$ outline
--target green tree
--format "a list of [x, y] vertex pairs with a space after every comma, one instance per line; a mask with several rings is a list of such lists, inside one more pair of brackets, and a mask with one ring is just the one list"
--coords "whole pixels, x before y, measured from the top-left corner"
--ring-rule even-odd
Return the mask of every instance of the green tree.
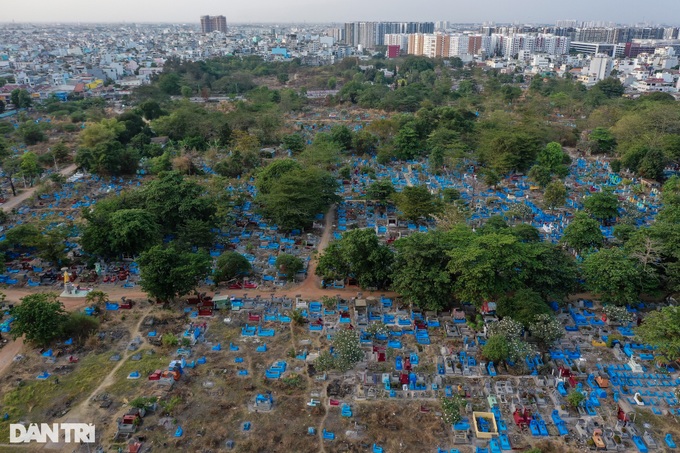
[[90, 123], [80, 134], [80, 140], [83, 147], [90, 148], [94, 148], [98, 145], [103, 144], [107, 144], [115, 140], [119, 134], [125, 131], [125, 125], [114, 118], [112, 119], [104, 119], [97, 123]]
[[482, 353], [484, 357], [490, 361], [497, 363], [505, 362], [510, 356], [510, 346], [505, 336], [501, 335], [493, 335], [487, 339], [486, 343], [482, 348]]
[[395, 156], [401, 160], [409, 160], [421, 154], [421, 144], [416, 131], [412, 125], [408, 124], [400, 128], [394, 139], [395, 151]]
[[297, 161], [290, 159], [280, 159], [273, 162], [259, 171], [256, 178], [256, 186], [259, 194], [265, 195], [269, 193], [274, 182], [280, 178], [281, 176], [294, 170], [299, 170], [302, 168]]
[[575, 286], [578, 272], [574, 258], [557, 245], [545, 242], [522, 243], [522, 255], [524, 262], [520, 272], [520, 277], [525, 285], [540, 294], [544, 300], [559, 300], [571, 293]]
[[564, 183], [560, 181], [553, 181], [546, 186], [544, 193], [544, 203], [549, 209], [553, 209], [564, 206], [566, 199], [567, 195], [567, 191], [566, 187]]
[[217, 266], [215, 274], [215, 282], [227, 282], [236, 278], [247, 275], [250, 273], [252, 267], [249, 261], [242, 255], [240, 253], [228, 251], [222, 254], [217, 260]]
[[111, 249], [116, 251], [120, 254], [125, 254], [129, 256], [135, 256], [157, 243], [161, 240], [159, 227], [151, 213], [143, 209], [121, 209], [111, 214], [109, 219], [111, 231], [107, 238], [110, 243]]
[[292, 280], [296, 275], [299, 272], [304, 269], [304, 262], [300, 258], [293, 255], [283, 253], [279, 255], [276, 259], [275, 264], [276, 269], [282, 274], [286, 276], [288, 279]]
[[180, 90], [182, 97], [186, 98], [190, 98], [192, 96], [193, 92], [193, 90], [188, 86], [182, 86]]
[[642, 342], [658, 348], [654, 353], [660, 358], [667, 363], [674, 363], [680, 356], [680, 307], [674, 306], [666, 306], [651, 312], [646, 315], [642, 324], [634, 330]]
[[163, 115], [164, 113], [157, 101], [150, 100], [146, 100], [148, 101], [143, 102], [138, 106], [144, 118], [149, 121], [156, 119]]
[[662, 150], [655, 148], [648, 150], [637, 169], [638, 173], [643, 177], [659, 181], [664, 180], [664, 170], [666, 166], [666, 157]]
[[26, 145], [30, 146], [48, 140], [42, 129], [40, 125], [31, 121], [20, 124], [18, 131], [19, 136], [22, 138]]
[[517, 268], [522, 268], [525, 258], [523, 251], [523, 245], [513, 234], [492, 232], [487, 234], [473, 236], [467, 243], [450, 251], [449, 271], [453, 274], [453, 290], [460, 300], [472, 302], [479, 306], [485, 301], [493, 301], [510, 291], [516, 290], [522, 287], [522, 275], [517, 272]]
[[295, 134], [290, 134], [283, 137], [282, 144], [283, 148], [289, 150], [295, 154], [302, 152], [305, 148], [306, 144], [304, 138], [300, 134], [294, 133]]
[[589, 143], [591, 152], [596, 154], [603, 153], [607, 153], [613, 151], [616, 146], [616, 140], [613, 134], [608, 129], [601, 127], [597, 127], [589, 134]]
[[375, 287], [381, 289], [387, 287], [389, 283], [393, 258], [392, 253], [387, 246], [381, 244], [374, 230], [370, 229], [359, 229], [346, 232], [341, 239], [332, 243], [319, 258], [316, 274], [327, 280], [343, 280], [351, 276], [355, 277], [362, 288]]
[[406, 300], [425, 310], [441, 310], [446, 308], [452, 297], [452, 278], [447, 268], [449, 261], [448, 251], [453, 247], [453, 233], [434, 232], [426, 234], [417, 233], [398, 240], [394, 244], [397, 251], [392, 269], [392, 289], [400, 294]]
[[337, 185], [335, 178], [329, 173], [315, 169], [298, 170], [300, 169], [286, 172], [272, 181], [266, 193], [260, 192], [255, 199], [260, 205], [264, 215], [269, 218], [283, 230], [302, 229], [310, 227], [317, 213], [325, 213], [331, 205], [340, 199], [335, 193]]
[[549, 167], [542, 165], [534, 165], [530, 170], [528, 175], [531, 180], [541, 187], [545, 187], [551, 182], [552, 178], [552, 173]]
[[352, 144], [353, 138], [352, 133], [347, 126], [341, 125], [337, 125], [332, 127], [330, 132], [332, 140], [339, 145], [342, 151], [347, 151], [352, 148]]
[[538, 136], [531, 132], [505, 131], [500, 131], [494, 130], [486, 133], [481, 142], [479, 152], [482, 162], [491, 164], [492, 168], [500, 174], [504, 174], [513, 171], [517, 171], [522, 172], [528, 169], [536, 160], [540, 147], [540, 141]]
[[24, 89], [14, 89], [10, 94], [10, 100], [13, 105], [18, 109], [31, 107], [32, 103], [32, 98], [30, 94]]
[[565, 229], [562, 239], [563, 243], [580, 253], [591, 248], [598, 248], [602, 246], [604, 242], [604, 238], [600, 229], [599, 223], [584, 213], [577, 213], [574, 218]]
[[640, 279], [639, 270], [633, 260], [620, 247], [610, 249], [603, 249], [586, 257], [583, 263], [583, 272], [586, 282], [586, 287], [591, 291], [598, 294], [604, 303], [612, 303], [618, 305], [635, 304], [639, 299], [640, 288], [638, 283]]
[[141, 190], [139, 195], [142, 199], [140, 207], [144, 208], [154, 216], [156, 223], [160, 225], [162, 234], [174, 234], [189, 220], [206, 222], [212, 227], [216, 226], [216, 219], [217, 207], [215, 198], [207, 194], [204, 187], [177, 172], [173, 171], [164, 173], [144, 186]]
[[352, 148], [361, 154], [373, 153], [377, 149], [379, 142], [379, 138], [372, 133], [364, 129], [362, 129], [354, 134], [352, 140]]
[[62, 141], [58, 142], [51, 150], [53, 154], [54, 158], [57, 163], [64, 163], [69, 159], [70, 155], [70, 151], [66, 144]]
[[395, 190], [391, 180], [386, 179], [382, 179], [374, 182], [367, 188], [366, 195], [367, 199], [379, 202], [380, 203], [385, 203], [395, 192]]
[[140, 265], [141, 283], [142, 288], [152, 297], [169, 302], [189, 293], [193, 290], [209, 275], [211, 268], [210, 256], [202, 250], [197, 253], [187, 252], [172, 244], [167, 247], [157, 245], [140, 254], [137, 261]]
[[602, 222], [618, 217], [619, 202], [618, 198], [611, 189], [606, 189], [589, 196], [584, 201], [584, 209], [596, 219]]
[[36, 177], [40, 176], [42, 174], [43, 170], [38, 161], [38, 156], [34, 153], [29, 151], [25, 153], [21, 156], [21, 162], [20, 167], [21, 171], [21, 175], [29, 180], [30, 185], [32, 188]]
[[14, 339], [24, 336], [26, 340], [42, 347], [46, 347], [53, 341], [59, 338], [62, 334], [64, 325], [67, 319], [67, 315], [62, 304], [58, 299], [56, 294], [50, 293], [39, 293], [23, 297], [20, 304], [12, 309], [11, 313], [14, 320], [12, 324], [11, 334]]
[[567, 395], [566, 400], [570, 407], [574, 409], [578, 407], [584, 402], [586, 398], [584, 394], [580, 391], [576, 390], [573, 390]]
[[431, 218], [436, 214], [441, 212], [441, 204], [429, 191], [425, 186], [410, 186], [405, 188], [402, 192], [394, 196], [397, 207], [401, 212], [404, 218], [414, 221]]
[[39, 247], [42, 239], [42, 235], [36, 225], [28, 223], [15, 226], [7, 231], [5, 239], [3, 242], [7, 244], [7, 246], [17, 249]]
[[605, 95], [609, 99], [613, 98], [620, 97], [625, 93], [625, 89], [621, 82], [617, 78], [609, 77], [598, 82], [593, 86], [592, 90], [599, 91]]
[[485, 169], [483, 173], [484, 183], [493, 188], [497, 187], [500, 183], [502, 179], [498, 172], [493, 169], [489, 168]]
[[528, 326], [529, 331], [531, 332], [532, 336], [536, 338], [543, 347], [548, 348], [555, 344], [560, 339], [564, 336], [564, 329], [562, 323], [553, 317], [551, 314], [546, 313], [535, 315], [532, 321]]
[[181, 95], [181, 79], [178, 73], [174, 72], [167, 72], [160, 75], [159, 79], [157, 84], [161, 91], [169, 95]]
[[347, 329], [344, 328], [337, 331], [334, 336], [332, 341], [334, 349], [336, 353], [335, 362], [335, 367], [339, 370], [343, 372], [347, 371], [353, 368], [355, 364], [363, 360], [364, 358], [364, 352], [361, 348], [359, 338], [355, 330]]
[[542, 314], [550, 314], [550, 309], [541, 295], [537, 292], [527, 288], [523, 288], [514, 293], [514, 295], [501, 297], [497, 302], [497, 315], [504, 317], [510, 317], [521, 324], [527, 329], [534, 320], [535, 316]]

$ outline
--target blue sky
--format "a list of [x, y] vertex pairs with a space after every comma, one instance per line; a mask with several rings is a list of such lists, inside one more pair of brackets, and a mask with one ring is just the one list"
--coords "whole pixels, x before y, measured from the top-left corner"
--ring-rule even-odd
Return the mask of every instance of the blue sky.
[[609, 21], [632, 24], [637, 22], [664, 23], [680, 23], [680, 2], [676, 0], [655, 0], [652, 8], [646, 8], [644, 2], [628, 0], [487, 0], [483, 1], [455, 0], [389, 0], [385, 1], [365, 0], [251, 0], [247, 1], [207, 0], [120, 0], [108, 2], [97, 2], [90, 0], [26, 0], [20, 1], [2, 0], [0, 8], [0, 21], [35, 22], [182, 22], [197, 22], [200, 14], [225, 15], [228, 22], [339, 22], [365, 20], [428, 21], [446, 20], [457, 22], [478, 22], [487, 21], [528, 23], [532, 22], [551, 23], [560, 19], [577, 19], [583, 21]]

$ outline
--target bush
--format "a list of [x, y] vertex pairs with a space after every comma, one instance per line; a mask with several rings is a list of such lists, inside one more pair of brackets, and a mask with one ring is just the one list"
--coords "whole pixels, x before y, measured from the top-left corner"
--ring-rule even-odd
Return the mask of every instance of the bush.
[[74, 312], [69, 315], [64, 324], [63, 330], [64, 338], [75, 338], [82, 342], [99, 329], [99, 321], [94, 317], [86, 315], [83, 313]]
[[584, 394], [579, 391], [573, 390], [575, 391], [573, 391], [567, 395], [566, 399], [568, 404], [573, 408], [577, 408], [586, 398]]
[[164, 334], [161, 339], [163, 345], [167, 347], [175, 347], [179, 345], [179, 340], [175, 335], [168, 333], [169, 334]]

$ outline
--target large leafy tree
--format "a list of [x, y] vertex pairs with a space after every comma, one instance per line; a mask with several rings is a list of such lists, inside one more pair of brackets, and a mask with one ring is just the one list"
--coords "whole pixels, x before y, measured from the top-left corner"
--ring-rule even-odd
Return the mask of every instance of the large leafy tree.
[[21, 161], [19, 157], [15, 156], [10, 156], [5, 158], [2, 162], [2, 167], [3, 175], [6, 179], [10, 186], [13, 196], [16, 196], [16, 190], [13, 179], [20, 171], [21, 165]]
[[599, 223], [584, 213], [578, 213], [565, 229], [562, 239], [563, 243], [579, 252], [593, 248], [598, 248], [602, 246], [604, 242], [604, 238], [600, 229]]
[[667, 363], [672, 363], [680, 357], [680, 307], [674, 306], [667, 306], [646, 315], [641, 325], [635, 329], [635, 332], [642, 342], [657, 347], [655, 354], [661, 358]]
[[228, 281], [249, 274], [252, 267], [249, 261], [242, 255], [240, 253], [228, 251], [219, 256], [217, 260], [217, 268], [215, 274], [215, 280], [218, 282]]
[[384, 179], [373, 182], [367, 189], [366, 194], [367, 199], [376, 201], [380, 203], [384, 203], [388, 200], [391, 195], [395, 193], [394, 187], [391, 181], [387, 179]]
[[450, 257], [448, 268], [454, 278], [453, 288], [456, 294], [461, 300], [472, 302], [480, 306], [484, 301], [494, 301], [508, 292], [522, 287], [522, 279], [520, 274], [517, 270], [522, 268], [525, 261], [522, 244], [514, 235], [503, 233], [494, 232], [473, 237], [466, 245], [455, 248], [448, 252]]
[[333, 337], [333, 346], [336, 354], [335, 359], [335, 367], [341, 371], [347, 371], [353, 368], [355, 364], [363, 360], [365, 355], [360, 343], [359, 338], [355, 330], [349, 329], [339, 329]]
[[282, 140], [282, 146], [286, 149], [290, 151], [295, 154], [302, 152], [305, 148], [306, 144], [304, 139], [302, 135], [296, 133], [284, 136]]
[[172, 301], [176, 298], [188, 294], [198, 286], [200, 282], [209, 275], [211, 268], [210, 256], [204, 251], [193, 253], [182, 249], [173, 244], [168, 246], [157, 245], [142, 253], [138, 259], [141, 277], [141, 287], [151, 296], [166, 301]]
[[553, 209], [564, 206], [565, 202], [566, 202], [567, 192], [566, 186], [560, 181], [553, 181], [546, 186], [544, 193], [544, 200], [545, 204], [549, 209]]
[[13, 308], [11, 312], [14, 319], [12, 324], [11, 335], [15, 338], [25, 336], [26, 340], [34, 343], [39, 346], [47, 346], [53, 341], [61, 336], [65, 324], [68, 318], [62, 303], [58, 299], [55, 293], [40, 293], [26, 296], [21, 299], [21, 303]]
[[506, 361], [510, 356], [510, 346], [505, 336], [501, 335], [493, 335], [487, 339], [486, 343], [482, 348], [482, 353], [484, 357], [493, 362], [498, 363]]
[[315, 273], [325, 279], [345, 279], [349, 277], [355, 277], [362, 288], [375, 287], [380, 289], [388, 287], [390, 280], [393, 255], [387, 246], [381, 244], [374, 230], [370, 229], [359, 229], [346, 232], [341, 239], [332, 243], [324, 252], [319, 259], [319, 263]]
[[121, 209], [111, 214], [110, 221], [111, 228], [108, 238], [112, 250], [132, 256], [139, 254], [142, 251], [159, 242], [160, 238], [160, 229], [152, 214], [145, 210], [141, 209]]
[[497, 312], [499, 316], [506, 317], [510, 317], [520, 323], [526, 328], [533, 322], [535, 315], [550, 314], [550, 309], [540, 294], [530, 289], [525, 288], [519, 290], [510, 296], [501, 297], [497, 302]]
[[440, 310], [445, 308], [452, 299], [452, 277], [447, 268], [450, 259], [447, 253], [453, 246], [452, 233], [436, 232], [426, 234], [420, 233], [414, 234], [394, 242], [397, 251], [393, 265], [392, 282], [392, 289], [400, 294], [408, 301], [423, 309], [430, 310]]
[[144, 208], [150, 212], [160, 226], [163, 233], [172, 234], [176, 232], [179, 227], [191, 219], [195, 221], [199, 220], [213, 227], [216, 223], [215, 215], [217, 210], [214, 198], [205, 194], [205, 189], [200, 185], [176, 172], [167, 172], [162, 174], [142, 188], [141, 192], [144, 202]]
[[404, 218], [414, 221], [422, 219], [428, 219], [441, 211], [442, 206], [438, 199], [431, 194], [425, 186], [410, 186], [405, 188], [402, 192], [394, 196], [398, 208], [402, 213]]
[[[659, 249], [660, 255], [659, 265], [666, 291], [670, 293], [680, 290], [680, 228], [677, 227], [680, 223], [680, 178], [674, 175], [663, 185], [662, 198], [663, 205], [654, 223], [649, 230], [649, 235]], [[643, 251], [647, 248], [646, 239], [640, 247], [640, 241], [636, 240], [638, 244], [635, 248]]]
[[618, 215], [619, 202], [618, 197], [614, 194], [612, 190], [604, 190], [591, 195], [584, 200], [584, 209], [596, 219], [602, 222], [616, 218]]
[[294, 278], [297, 273], [301, 271], [304, 267], [304, 263], [300, 258], [293, 255], [287, 254], [284, 253], [278, 256], [275, 262], [275, 265], [278, 271], [285, 275], [290, 279]]
[[591, 152], [598, 154], [599, 153], [607, 153], [613, 151], [616, 146], [616, 139], [609, 129], [601, 127], [597, 127], [588, 135]]
[[521, 275], [525, 285], [540, 294], [544, 300], [555, 299], [559, 300], [571, 293], [575, 286], [577, 277], [577, 268], [574, 258], [558, 246], [544, 242], [522, 244], [525, 260]]
[[540, 141], [537, 135], [529, 132], [507, 130], [509, 131], [495, 131], [487, 133], [487, 136], [481, 145], [480, 152], [480, 156], [483, 162], [488, 162], [498, 172], [502, 174], [512, 171], [526, 171], [535, 161], [540, 148]]
[[326, 212], [332, 203], [338, 201], [339, 197], [335, 194], [337, 183], [332, 175], [324, 171], [311, 168], [303, 170], [299, 169], [288, 171], [273, 180], [267, 191], [260, 192], [255, 200], [261, 205], [263, 214], [284, 230], [301, 229], [310, 227], [316, 214]]
[[14, 89], [10, 94], [10, 100], [14, 106], [18, 109], [31, 107], [32, 103], [32, 99], [30, 95], [27, 90], [23, 89]]
[[535, 315], [528, 327], [533, 337], [537, 338], [539, 342], [543, 347], [548, 348], [564, 336], [564, 329], [562, 323], [550, 314], [548, 313]]
[[617, 248], [603, 249], [586, 257], [583, 263], [583, 272], [586, 282], [586, 286], [589, 290], [599, 294], [603, 302], [619, 305], [633, 304], [638, 301], [639, 295], [641, 289], [639, 285], [640, 277], [640, 271], [635, 262], [626, 253], [623, 249]]

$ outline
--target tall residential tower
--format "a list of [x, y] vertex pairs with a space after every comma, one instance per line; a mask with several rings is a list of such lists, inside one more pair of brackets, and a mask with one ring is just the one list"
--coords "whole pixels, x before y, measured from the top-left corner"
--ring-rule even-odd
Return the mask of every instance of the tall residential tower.
[[205, 16], [201, 16], [201, 29], [202, 33], [210, 33], [216, 31], [223, 33], [227, 33], [227, 28], [226, 17], [222, 15], [216, 16], [211, 16], [207, 15]]

